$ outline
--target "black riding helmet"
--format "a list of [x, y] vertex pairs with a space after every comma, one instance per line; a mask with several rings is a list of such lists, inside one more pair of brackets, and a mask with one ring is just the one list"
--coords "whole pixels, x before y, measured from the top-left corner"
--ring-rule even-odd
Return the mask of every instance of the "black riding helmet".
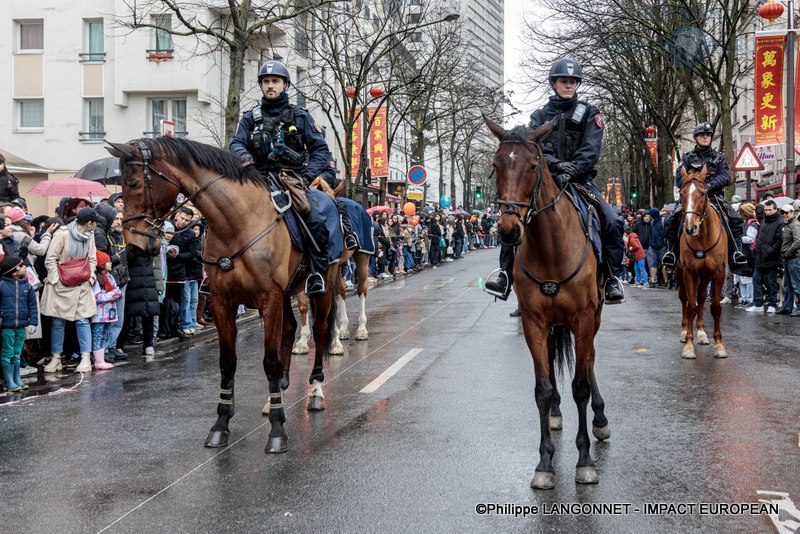
[[554, 62], [549, 72], [549, 79], [551, 86], [558, 77], [567, 77], [576, 78], [580, 84], [582, 80], [582, 73], [580, 65], [574, 60], [570, 58], [563, 58]]
[[263, 78], [267, 76], [275, 76], [283, 78], [287, 83], [287, 89], [291, 84], [290, 73], [284, 64], [275, 60], [271, 60], [266, 62], [260, 67], [258, 75], [258, 83], [260, 84]]
[[692, 136], [696, 138], [699, 134], [704, 133], [709, 134], [713, 136], [713, 131], [714, 131], [713, 127], [710, 123], [706, 122], [702, 122], [697, 125]]

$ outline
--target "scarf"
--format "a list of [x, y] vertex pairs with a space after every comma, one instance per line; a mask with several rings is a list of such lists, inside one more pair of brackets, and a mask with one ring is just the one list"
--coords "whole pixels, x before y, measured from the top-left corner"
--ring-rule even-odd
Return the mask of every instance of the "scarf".
[[88, 231], [81, 233], [77, 226], [77, 219], [67, 225], [70, 234], [69, 247], [69, 258], [71, 259], [87, 257], [89, 250], [89, 239], [93, 238], [94, 233], [92, 231]]
[[261, 101], [261, 105], [266, 115], [273, 116], [279, 115], [289, 103], [289, 98], [287, 92], [282, 92], [278, 98], [272, 100], [262, 97]]
[[570, 99], [563, 99], [557, 95], [549, 96], [549, 106], [562, 112], [566, 111], [572, 108], [577, 102], [577, 93]]
[[115, 289], [115, 285], [111, 281], [111, 280], [106, 272], [97, 271], [101, 278], [97, 280], [102, 289], [107, 293]]

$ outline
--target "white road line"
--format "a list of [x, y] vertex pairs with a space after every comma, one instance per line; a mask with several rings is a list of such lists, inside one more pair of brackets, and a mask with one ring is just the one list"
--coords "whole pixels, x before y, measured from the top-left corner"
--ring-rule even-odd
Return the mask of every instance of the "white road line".
[[422, 348], [414, 348], [399, 359], [374, 380], [362, 389], [359, 393], [373, 393], [408, 363], [412, 359], [422, 351]]

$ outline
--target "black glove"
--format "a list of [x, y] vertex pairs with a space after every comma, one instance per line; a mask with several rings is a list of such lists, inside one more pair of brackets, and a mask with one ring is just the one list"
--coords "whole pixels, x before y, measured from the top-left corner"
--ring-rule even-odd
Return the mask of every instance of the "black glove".
[[556, 176], [556, 182], [562, 190], [563, 189], [569, 184], [569, 183], [572, 177], [569, 174], [565, 173], [561, 173]]
[[248, 153], [244, 153], [239, 155], [242, 162], [242, 167], [247, 167], [254, 164], [255, 163], [254, 159], [252, 155]]
[[577, 167], [574, 163], [570, 162], [562, 162], [558, 164], [560, 174], [568, 174], [571, 178], [575, 178], [579, 175]]

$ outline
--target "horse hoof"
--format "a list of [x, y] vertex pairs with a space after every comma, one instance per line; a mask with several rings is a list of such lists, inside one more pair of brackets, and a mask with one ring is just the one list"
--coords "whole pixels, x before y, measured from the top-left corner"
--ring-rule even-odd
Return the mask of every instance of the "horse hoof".
[[697, 334], [697, 340], [698, 344], [702, 345], [706, 345], [710, 344], [709, 340], [706, 333], [703, 331], [699, 331]]
[[288, 449], [288, 437], [284, 436], [279, 436], [277, 437], [270, 437], [267, 445], [265, 448], [265, 453], [272, 454], [276, 454], [286, 452]]
[[563, 418], [560, 416], [549, 416], [549, 426], [550, 430], [561, 430], [563, 426]]
[[687, 341], [687, 333], [686, 331], [682, 331], [680, 337], [680, 342], [682, 343], [686, 343]]
[[292, 354], [306, 354], [310, 351], [307, 344], [302, 345], [300, 344], [296, 344], [292, 349]]
[[349, 332], [346, 330], [341, 330], [339, 335], [339, 339], [342, 340], [348, 340], [349, 338]]
[[536, 471], [534, 477], [529, 485], [533, 489], [553, 489], [555, 485], [555, 477], [554, 473]]
[[309, 412], [319, 411], [323, 411], [325, 409], [324, 404], [324, 397], [317, 395], [309, 397], [308, 407], [307, 408]]
[[717, 358], [723, 359], [728, 357], [727, 351], [724, 347], [720, 347], [715, 350], [714, 357]]
[[366, 330], [358, 330], [356, 334], [355, 339], [359, 341], [366, 340], [368, 339], [368, 331]]
[[593, 434], [598, 440], [603, 441], [610, 438], [611, 434], [610, 425], [607, 425], [603, 427], [598, 427], [593, 425], [592, 432]]
[[583, 467], [577, 467], [576, 469], [575, 482], [582, 484], [597, 484], [599, 480], [598, 474], [596, 468], [588, 465]]
[[271, 406], [271, 400], [268, 398], [265, 404], [262, 408], [262, 415], [264, 416], [268, 416]]
[[329, 349], [328, 353], [329, 355], [340, 356], [344, 354], [344, 348], [342, 344], [341, 343], [337, 343], [337, 344], [331, 346]]
[[696, 355], [693, 349], [689, 347], [685, 347], [682, 353], [682, 358], [687, 359], [696, 359]]
[[204, 445], [207, 448], [217, 448], [224, 447], [228, 445], [229, 431], [217, 431], [213, 430], [209, 432], [209, 433]]

